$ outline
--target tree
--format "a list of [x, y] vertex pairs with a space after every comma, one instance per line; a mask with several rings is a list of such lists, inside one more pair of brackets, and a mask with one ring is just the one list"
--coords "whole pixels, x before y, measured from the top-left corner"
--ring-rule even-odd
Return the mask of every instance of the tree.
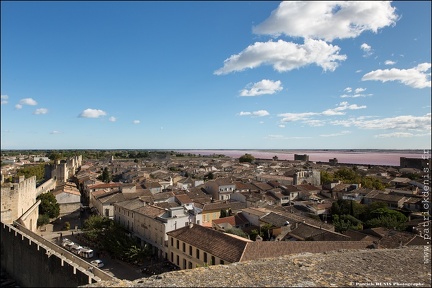
[[332, 182], [333, 180], [333, 175], [326, 171], [321, 171], [321, 183], [324, 184], [328, 184]]
[[255, 157], [250, 154], [247, 153], [245, 154], [239, 158], [239, 162], [242, 163], [244, 162], [251, 163], [255, 160]]
[[46, 214], [43, 214], [39, 215], [39, 216], [37, 220], [37, 225], [38, 227], [41, 226], [48, 224], [50, 221], [49, 216]]
[[253, 241], [255, 241], [257, 236], [259, 235], [259, 233], [257, 229], [253, 229], [249, 234], [250, 239]]
[[44, 180], [45, 164], [39, 164], [37, 165], [27, 165], [17, 171], [17, 176], [25, 176], [25, 178], [29, 178], [33, 176], [36, 176], [36, 180], [39, 181]]
[[61, 159], [62, 158], [62, 154], [57, 152], [52, 152], [48, 154], [48, 158], [53, 161], [56, 161]]
[[271, 236], [271, 231], [272, 225], [270, 224], [263, 224], [265, 225], [261, 226], [261, 231], [260, 235], [263, 239], [265, 241], [269, 241], [272, 235]]
[[102, 173], [98, 178], [102, 181], [106, 183], [109, 183], [112, 179], [111, 175], [107, 167], [105, 167], [102, 172]]
[[220, 217], [218, 218], [224, 218], [228, 216], [227, 214], [228, 214], [226, 210], [225, 209], [221, 209], [220, 213]]
[[361, 230], [363, 227], [362, 222], [356, 218], [350, 215], [344, 215], [338, 216], [340, 215], [334, 215], [333, 220], [333, 224], [335, 227], [335, 231], [338, 232], [344, 232], [350, 229], [355, 230]]
[[204, 176], [204, 180], [205, 179], [211, 180], [214, 179], [214, 174], [211, 172], [210, 172]]
[[45, 214], [49, 216], [49, 218], [55, 218], [59, 216], [60, 212], [60, 208], [55, 197], [52, 193], [48, 192], [40, 195], [36, 198], [41, 201], [41, 202], [39, 206], [39, 212], [40, 216]]

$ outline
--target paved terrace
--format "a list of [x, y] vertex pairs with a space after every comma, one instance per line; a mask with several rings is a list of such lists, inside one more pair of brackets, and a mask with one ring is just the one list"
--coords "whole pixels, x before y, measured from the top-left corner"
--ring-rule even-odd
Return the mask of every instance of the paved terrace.
[[81, 287], [381, 287], [385, 286], [398, 287], [431, 287], [431, 254], [430, 246], [412, 246], [396, 249], [342, 250], [315, 254], [306, 253], [226, 265], [221, 265], [170, 272], [133, 281], [120, 280], [106, 281], [86, 285]]

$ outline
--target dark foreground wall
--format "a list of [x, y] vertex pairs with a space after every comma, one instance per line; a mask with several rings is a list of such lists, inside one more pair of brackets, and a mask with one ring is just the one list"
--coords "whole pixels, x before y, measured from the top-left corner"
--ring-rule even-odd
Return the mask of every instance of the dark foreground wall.
[[60, 253], [51, 249], [37, 240], [12, 226], [1, 223], [1, 266], [22, 287], [75, 287], [96, 282], [97, 280], [94, 275], [70, 260], [61, 255]]

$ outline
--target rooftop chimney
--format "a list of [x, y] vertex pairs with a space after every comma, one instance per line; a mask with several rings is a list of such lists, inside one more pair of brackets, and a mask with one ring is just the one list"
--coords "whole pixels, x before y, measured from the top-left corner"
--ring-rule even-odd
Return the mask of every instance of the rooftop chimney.
[[191, 222], [189, 222], [189, 228], [192, 228], [193, 227], [193, 223]]

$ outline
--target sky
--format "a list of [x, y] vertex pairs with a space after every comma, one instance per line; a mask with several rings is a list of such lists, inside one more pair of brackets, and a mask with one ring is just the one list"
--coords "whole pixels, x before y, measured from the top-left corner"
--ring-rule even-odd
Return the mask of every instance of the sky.
[[1, 1], [1, 149], [431, 149], [431, 1], [369, 2], [223, 1], [129, 1], [23, 2]]

